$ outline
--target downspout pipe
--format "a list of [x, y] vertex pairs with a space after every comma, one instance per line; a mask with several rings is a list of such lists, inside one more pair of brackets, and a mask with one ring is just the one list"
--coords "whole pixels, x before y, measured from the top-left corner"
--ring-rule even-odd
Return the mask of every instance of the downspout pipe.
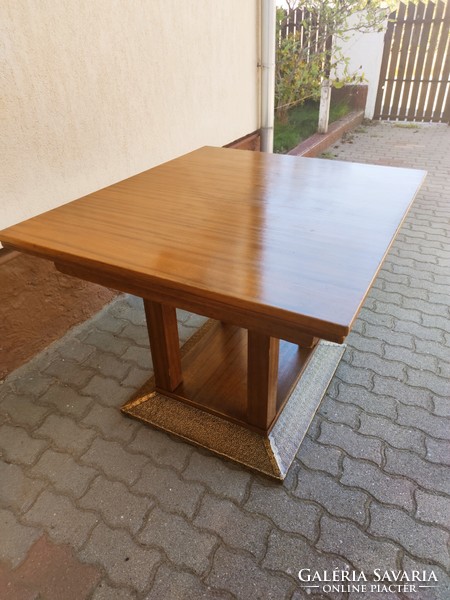
[[261, 0], [261, 151], [273, 153], [274, 118], [275, 73], [276, 13], [276, 7], [275, 0]]

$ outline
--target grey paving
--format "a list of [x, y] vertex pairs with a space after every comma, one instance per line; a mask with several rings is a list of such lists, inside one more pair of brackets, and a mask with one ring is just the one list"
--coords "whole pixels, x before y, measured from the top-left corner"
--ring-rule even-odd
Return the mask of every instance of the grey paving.
[[[438, 577], [438, 586], [415, 593], [381, 594], [372, 597], [437, 600], [449, 598], [450, 439], [450, 129], [444, 125], [420, 125], [409, 129], [391, 124], [368, 124], [330, 149], [335, 159], [427, 169], [429, 174], [378, 276], [347, 341], [349, 346], [283, 486], [275, 485], [171, 437], [124, 418], [117, 409], [150, 374], [151, 365], [142, 302], [137, 298], [123, 295], [4, 380], [0, 392], [0, 499], [1, 535], [0, 566], [16, 569], [33, 543], [43, 533], [57, 544], [68, 544], [79, 561], [96, 566], [102, 577], [89, 600], [257, 599], [298, 600], [305, 598], [371, 598], [356, 592], [319, 592], [302, 588], [297, 575], [300, 568], [322, 569], [432, 569]], [[185, 341], [203, 322], [202, 318], [178, 310], [180, 337]]]

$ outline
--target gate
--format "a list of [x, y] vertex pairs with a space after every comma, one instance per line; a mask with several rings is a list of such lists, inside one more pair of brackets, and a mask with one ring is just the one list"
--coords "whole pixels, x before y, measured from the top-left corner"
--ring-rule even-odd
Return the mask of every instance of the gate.
[[374, 118], [378, 119], [435, 122], [450, 122], [450, 48], [449, 39], [450, 11], [450, 0], [436, 2], [399, 4], [399, 9], [391, 14], [385, 36], [384, 50], [380, 74], [380, 79], [375, 108]]

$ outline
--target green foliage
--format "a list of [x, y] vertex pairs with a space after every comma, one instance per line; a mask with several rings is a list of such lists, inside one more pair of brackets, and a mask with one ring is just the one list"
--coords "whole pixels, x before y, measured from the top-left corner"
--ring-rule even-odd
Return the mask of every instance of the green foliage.
[[[316, 132], [319, 109], [319, 103], [309, 100], [302, 105], [298, 105], [293, 107], [287, 111], [287, 117], [285, 121], [275, 118], [274, 139], [274, 153], [284, 153], [289, 151], [302, 141], [306, 139]], [[349, 107], [347, 103], [342, 102], [335, 105], [332, 104], [330, 110], [330, 122], [334, 121], [342, 117], [349, 112]]]
[[349, 58], [344, 55], [341, 45], [354, 32], [382, 31], [390, 5], [380, 0], [287, 0], [290, 11], [299, 8], [304, 9], [307, 16], [302, 23], [304, 33], [302, 37], [298, 30], [291, 31], [284, 38], [281, 33], [288, 13], [284, 8], [277, 8], [277, 44], [275, 90], [275, 105], [278, 118], [282, 121], [286, 121], [288, 108], [296, 104], [302, 104], [306, 99], [319, 99], [321, 81], [328, 77], [334, 87], [341, 87], [348, 83], [359, 83], [365, 81], [364, 72], [349, 72]]

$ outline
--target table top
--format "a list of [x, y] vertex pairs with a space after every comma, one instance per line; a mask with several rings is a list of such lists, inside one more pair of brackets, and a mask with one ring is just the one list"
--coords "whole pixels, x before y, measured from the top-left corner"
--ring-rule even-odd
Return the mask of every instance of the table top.
[[425, 175], [423, 171], [210, 147], [205, 147], [1, 231], [0, 240], [7, 246], [65, 264], [94, 269], [124, 282], [137, 282], [151, 292], [162, 286], [176, 294], [222, 305], [239, 311], [248, 311], [262, 319], [270, 316], [326, 339], [345, 337]]

